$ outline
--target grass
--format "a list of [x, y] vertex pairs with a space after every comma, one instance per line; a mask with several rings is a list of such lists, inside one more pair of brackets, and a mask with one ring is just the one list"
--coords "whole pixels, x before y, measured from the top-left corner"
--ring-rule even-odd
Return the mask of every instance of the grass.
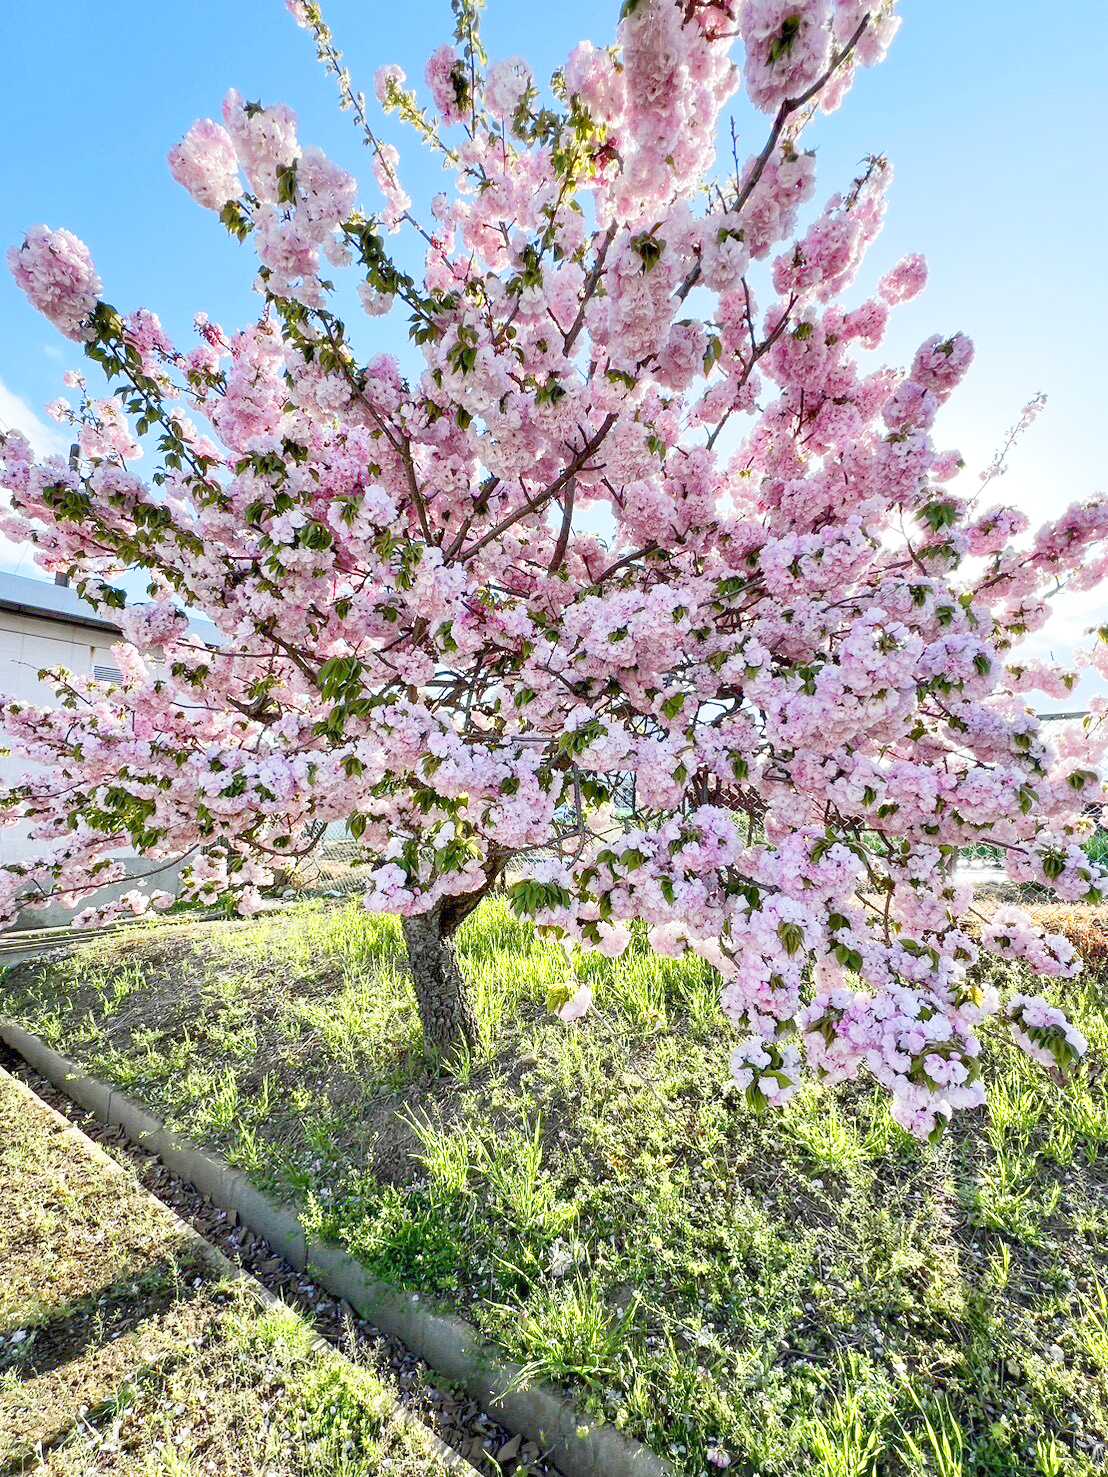
[[132, 1477], [204, 1477], [231, 1472], [251, 1477], [422, 1477], [446, 1471], [421, 1432], [397, 1421], [394, 1399], [375, 1374], [318, 1351], [309, 1325], [286, 1307], [263, 1311], [240, 1281], [223, 1281], [195, 1254], [195, 1243], [127, 1173], [90, 1157], [13, 1079], [0, 1072], [0, 1265], [0, 1471], [70, 1477], [125, 1473]]
[[568, 1029], [545, 1009], [546, 990], [566, 977], [566, 958], [492, 900], [465, 924], [458, 943], [475, 995], [484, 1043], [455, 1078], [442, 1077], [423, 1057], [396, 921], [368, 916], [356, 905], [296, 908], [250, 924], [180, 924], [80, 948], [64, 961], [14, 971], [0, 989], [0, 1008], [299, 1204], [307, 1227], [352, 1249], [373, 1272], [461, 1310], [531, 1374], [567, 1383], [592, 1414], [643, 1438], [693, 1477], [709, 1472], [709, 1452], [728, 1452], [735, 1470], [776, 1477], [921, 1477], [925, 1474], [1070, 1477], [1102, 1471], [1108, 1427], [1108, 1112], [1103, 919], [1077, 918], [1092, 951], [1091, 970], [1066, 994], [1092, 1046], [1093, 1067], [1063, 1092], [995, 1036], [986, 1040], [991, 1106], [923, 1149], [892, 1124], [882, 1095], [866, 1085], [800, 1095], [783, 1113], [755, 1115], [725, 1086], [730, 1040], [718, 1014], [717, 983], [700, 961], [660, 959], [638, 939], [620, 961], [583, 960], [599, 1011]]

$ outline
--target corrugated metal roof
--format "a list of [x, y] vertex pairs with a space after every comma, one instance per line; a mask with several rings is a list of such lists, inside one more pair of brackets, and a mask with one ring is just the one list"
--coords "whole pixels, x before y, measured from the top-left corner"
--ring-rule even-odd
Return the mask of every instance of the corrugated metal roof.
[[[46, 581], [0, 571], [0, 608], [43, 619], [105, 631], [118, 635], [120, 628], [117, 620], [110, 619], [77, 594], [73, 588]], [[194, 618], [189, 621], [190, 630], [208, 645], [221, 645], [221, 638], [215, 626], [204, 618]]]
[[0, 571], [0, 609], [6, 609], [43, 618], [102, 630], [118, 632], [118, 623], [107, 619], [72, 588]]

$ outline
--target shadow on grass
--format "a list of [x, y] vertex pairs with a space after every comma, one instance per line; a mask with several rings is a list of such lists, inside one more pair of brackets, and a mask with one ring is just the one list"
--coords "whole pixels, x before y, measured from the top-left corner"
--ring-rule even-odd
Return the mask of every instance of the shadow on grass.
[[81, 1297], [48, 1312], [45, 1320], [29, 1328], [27, 1339], [12, 1344], [11, 1337], [28, 1326], [17, 1323], [0, 1331], [0, 1375], [12, 1371], [20, 1381], [28, 1381], [53, 1371], [131, 1333], [152, 1318], [162, 1317], [172, 1309], [210, 1291], [211, 1284], [199, 1264], [167, 1255], [154, 1261], [131, 1267]]

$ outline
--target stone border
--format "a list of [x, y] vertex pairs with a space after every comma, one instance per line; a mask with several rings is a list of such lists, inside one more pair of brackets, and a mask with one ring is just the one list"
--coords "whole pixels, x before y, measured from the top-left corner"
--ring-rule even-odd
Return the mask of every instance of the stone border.
[[519, 1366], [504, 1361], [464, 1319], [431, 1311], [420, 1297], [373, 1278], [355, 1257], [336, 1246], [307, 1240], [296, 1210], [266, 1195], [237, 1170], [165, 1128], [161, 1121], [125, 1094], [91, 1076], [22, 1027], [0, 1019], [0, 1039], [56, 1087], [101, 1121], [119, 1127], [133, 1144], [158, 1156], [177, 1177], [190, 1183], [222, 1210], [235, 1211], [243, 1222], [297, 1270], [305, 1270], [335, 1297], [345, 1299], [359, 1314], [398, 1339], [447, 1381], [461, 1387], [509, 1430], [537, 1443], [569, 1477], [675, 1477], [672, 1465], [644, 1445], [592, 1417], [550, 1387], [528, 1382]]
[[[173, 1209], [136, 1182], [137, 1192], [157, 1202], [163, 1217], [182, 1245], [194, 1253], [197, 1261], [220, 1280], [240, 1282], [263, 1309], [283, 1306], [282, 1301], [242, 1267], [235, 1264], [178, 1215]], [[77, 1146], [107, 1174], [127, 1176], [125, 1168], [74, 1124], [38, 1096], [32, 1088], [0, 1067], [0, 1077], [10, 1082], [31, 1100], [35, 1109], [53, 1120], [62, 1136]], [[409, 1429], [418, 1430], [450, 1471], [474, 1474], [478, 1470], [457, 1451], [447, 1445], [428, 1427], [398, 1402], [392, 1402], [396, 1419]], [[342, 1352], [318, 1334], [312, 1334], [308, 1345], [320, 1357], [352, 1364]], [[9, 1026], [5, 1022], [0, 1028], [0, 1037], [31, 1065], [36, 1065], [8, 1036]], [[62, 1059], [17, 1027], [14, 1031], [39, 1047], [44, 1057], [59, 1063]], [[67, 1078], [58, 1083], [44, 1067], [36, 1067], [63, 1092], [72, 1084]], [[95, 1117], [101, 1116], [93, 1108], [87, 1108]], [[93, 1079], [84, 1078], [86, 1087]]]

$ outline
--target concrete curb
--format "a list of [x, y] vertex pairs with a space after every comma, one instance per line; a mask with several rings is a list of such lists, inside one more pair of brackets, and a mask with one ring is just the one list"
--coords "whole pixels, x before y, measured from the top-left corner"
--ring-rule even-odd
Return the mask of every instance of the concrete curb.
[[44, 1075], [88, 1112], [105, 1122], [109, 1121], [110, 1101], [113, 1093], [110, 1087], [82, 1073], [71, 1063], [23, 1028], [13, 1023], [4, 1022], [0, 1028], [0, 1038], [33, 1067]]
[[[197, 1262], [221, 1280], [243, 1283], [257, 1303], [265, 1309], [282, 1306], [282, 1301], [244, 1269], [234, 1263], [189, 1225], [170, 1207], [140, 1185], [139, 1192], [156, 1202], [183, 1246], [194, 1252]], [[29, 1086], [0, 1068], [0, 1078], [6, 1079], [31, 1100], [36, 1110], [53, 1119], [63, 1137], [76, 1145], [108, 1174], [125, 1176], [128, 1171], [99, 1145], [38, 1096]], [[419, 1430], [449, 1470], [472, 1474], [478, 1470], [458, 1452], [446, 1444], [397, 1401], [393, 1406], [397, 1420], [410, 1429]], [[309, 1345], [318, 1356], [350, 1365], [349, 1361], [342, 1352], [319, 1335], [313, 1335]], [[9, 1036], [10, 1027], [5, 1024], [0, 1027], [0, 1038], [22, 1055]], [[36, 1043], [48, 1059], [64, 1060], [40, 1043]], [[67, 1078], [64, 1083], [53, 1083], [66, 1092], [70, 1083]], [[36, 1039], [16, 1027], [21, 1035], [35, 1043]]]
[[373, 1278], [355, 1257], [336, 1246], [307, 1240], [295, 1208], [277, 1202], [210, 1153], [165, 1129], [159, 1119], [121, 1092], [88, 1075], [20, 1025], [0, 1019], [0, 1039], [64, 1093], [102, 1121], [119, 1127], [133, 1144], [158, 1156], [174, 1174], [192, 1184], [222, 1209], [236, 1211], [242, 1221], [298, 1270], [305, 1270], [334, 1296], [345, 1299], [359, 1314], [398, 1339], [449, 1382], [460, 1386], [511, 1431], [539, 1443], [568, 1477], [673, 1477], [674, 1467], [651, 1450], [608, 1424], [602, 1425], [562, 1395], [540, 1384], [526, 1384], [519, 1367], [508, 1363], [480, 1339], [477, 1330], [460, 1318], [435, 1313], [415, 1295]]

